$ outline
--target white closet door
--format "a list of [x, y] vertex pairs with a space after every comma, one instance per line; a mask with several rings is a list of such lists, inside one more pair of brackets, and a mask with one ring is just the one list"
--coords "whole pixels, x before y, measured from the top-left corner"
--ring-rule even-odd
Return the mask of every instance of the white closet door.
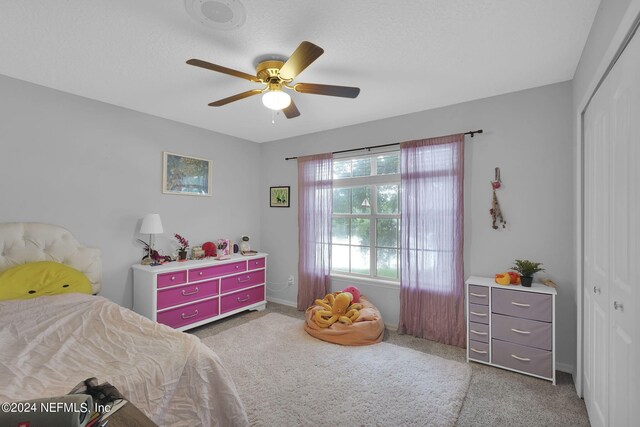
[[635, 426], [640, 418], [640, 270], [640, 225], [640, 68], [640, 38], [637, 34], [627, 47], [591, 101], [584, 118], [585, 139], [584, 178], [585, 247], [584, 332], [584, 383], [585, 399], [592, 426]]
[[585, 210], [585, 244], [584, 261], [585, 265], [584, 316], [585, 327], [584, 352], [584, 396], [591, 422], [593, 427], [606, 426], [608, 417], [608, 345], [609, 329], [608, 302], [610, 269], [609, 264], [610, 253], [609, 246], [610, 207], [608, 145], [611, 129], [611, 119], [608, 98], [601, 97], [593, 99], [585, 115], [585, 192], [584, 196]]
[[640, 285], [639, 268], [640, 259], [638, 250], [640, 207], [639, 201], [640, 183], [639, 166], [640, 124], [640, 37], [636, 35], [626, 49], [610, 76], [613, 91], [611, 107], [614, 124], [610, 143], [611, 185], [611, 276], [609, 301], [610, 323], [610, 340], [609, 344], [610, 362], [609, 426], [633, 426], [640, 422], [640, 393], [638, 393], [640, 352], [639, 295], [638, 289]]

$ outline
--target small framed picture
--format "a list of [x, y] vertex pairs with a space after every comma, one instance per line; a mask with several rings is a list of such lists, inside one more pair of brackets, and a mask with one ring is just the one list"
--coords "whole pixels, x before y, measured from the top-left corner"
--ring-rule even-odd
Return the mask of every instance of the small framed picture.
[[276, 186], [274, 187], [270, 187], [270, 207], [290, 207], [290, 186]]
[[176, 154], [167, 152], [163, 152], [163, 193], [168, 194], [174, 194], [198, 196], [212, 196], [212, 163], [210, 160]]

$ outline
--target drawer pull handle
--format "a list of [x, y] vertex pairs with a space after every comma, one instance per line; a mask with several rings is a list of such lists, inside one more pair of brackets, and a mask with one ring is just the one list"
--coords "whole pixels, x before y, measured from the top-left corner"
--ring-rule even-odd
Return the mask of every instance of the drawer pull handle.
[[198, 276], [202, 276], [203, 274], [203, 273], [201, 270], [198, 274], [200, 275]]
[[470, 313], [474, 315], [484, 317], [488, 315], [484, 313], [479, 313], [471, 311]]
[[530, 304], [527, 304], [515, 302], [511, 302], [511, 304], [516, 306], [523, 307], [530, 307]]
[[250, 295], [247, 295], [246, 298], [242, 299], [239, 297], [237, 298], [237, 302], [241, 303], [244, 302], [248, 301], [250, 299]]
[[488, 296], [483, 294], [478, 294], [471, 292], [470, 291], [470, 295], [475, 296], [473, 297], [477, 297], [484, 298]]
[[182, 319], [187, 319], [192, 318], [198, 315], [198, 310], [196, 309], [194, 313], [195, 314], [189, 315], [185, 315], [185, 313], [182, 313], [181, 315]]
[[477, 350], [471, 347], [470, 350], [476, 353], [483, 354], [487, 354], [487, 351]]
[[601, 293], [600, 287], [599, 289], [597, 286], [594, 286], [593, 289], [594, 294], [598, 294]]
[[245, 280], [241, 280], [240, 278], [237, 278], [238, 283], [245, 283], [249, 281], [250, 281], [251, 277], [251, 276], [247, 275]]
[[532, 332], [528, 331], [520, 330], [513, 328], [511, 328], [511, 331], [521, 334], [529, 334]]
[[237, 265], [236, 264], [235, 269], [239, 269], [239, 266]]
[[618, 310], [623, 311], [623, 304], [618, 302], [619, 301], [614, 301], [613, 305], [615, 310]]
[[188, 296], [193, 295], [199, 292], [199, 288], [197, 286], [194, 291], [190, 292], [185, 292], [185, 290], [182, 290], [182, 295], [184, 296]]
[[517, 356], [513, 354], [511, 354], [512, 357], [516, 359], [521, 361], [525, 361], [527, 362], [531, 360], [530, 358], [526, 358]]
[[476, 331], [472, 329], [469, 331], [475, 334], [484, 336], [488, 334], [486, 332], [482, 332]]
[[171, 280], [173, 281], [177, 278], [175, 276], [171, 276]]

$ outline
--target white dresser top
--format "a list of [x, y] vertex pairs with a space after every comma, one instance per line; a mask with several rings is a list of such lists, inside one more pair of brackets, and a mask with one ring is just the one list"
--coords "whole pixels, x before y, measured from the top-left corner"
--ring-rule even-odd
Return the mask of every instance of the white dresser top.
[[228, 259], [221, 260], [217, 260], [213, 257], [205, 258], [201, 260], [175, 261], [165, 263], [160, 265], [155, 266], [136, 264], [132, 268], [154, 273], [159, 273], [173, 271], [181, 269], [186, 269], [206, 267], [220, 265], [259, 258], [266, 258], [269, 254], [259, 252], [258, 253], [248, 256], [237, 254], [230, 255]]
[[557, 295], [556, 289], [547, 286], [540, 283], [534, 282], [531, 287], [524, 287], [520, 285], [500, 285], [495, 282], [494, 278], [481, 277], [477, 276], [471, 276], [464, 282], [468, 285], [479, 285], [491, 287], [496, 287], [496, 288], [513, 290], [529, 292], [544, 293], [553, 295]]

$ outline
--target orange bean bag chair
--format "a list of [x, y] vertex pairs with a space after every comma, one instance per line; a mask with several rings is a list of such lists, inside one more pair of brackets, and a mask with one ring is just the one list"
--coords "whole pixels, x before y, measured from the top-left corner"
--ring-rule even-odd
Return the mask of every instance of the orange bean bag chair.
[[341, 345], [358, 346], [374, 344], [382, 341], [384, 333], [384, 323], [379, 311], [367, 298], [361, 295], [359, 302], [362, 306], [358, 317], [353, 324], [348, 324], [337, 322], [328, 327], [321, 327], [314, 320], [315, 311], [325, 310], [325, 308], [319, 305], [314, 305], [308, 308], [305, 313], [305, 323], [304, 330], [312, 336], [321, 340]]

